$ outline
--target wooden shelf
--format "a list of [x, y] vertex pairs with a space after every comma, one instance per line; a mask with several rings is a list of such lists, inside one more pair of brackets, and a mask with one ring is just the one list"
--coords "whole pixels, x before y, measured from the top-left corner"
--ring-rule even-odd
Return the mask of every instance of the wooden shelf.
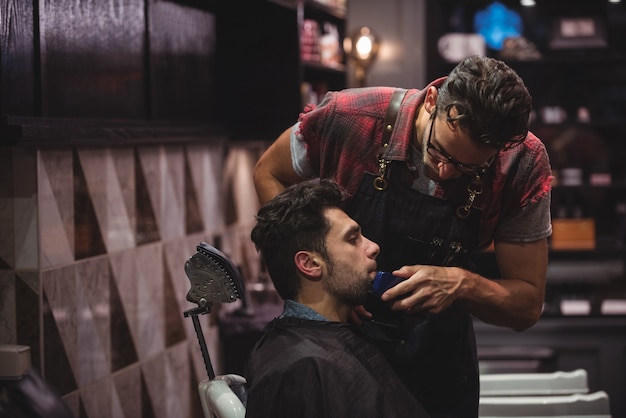
[[152, 122], [144, 120], [106, 119], [35, 118], [15, 117], [6, 117], [0, 127], [1, 145], [13, 145], [47, 147], [52, 146], [89, 146], [96, 145], [119, 146], [173, 143], [183, 143], [221, 141], [227, 136], [227, 130], [221, 127], [207, 125], [197, 121], [162, 121]]

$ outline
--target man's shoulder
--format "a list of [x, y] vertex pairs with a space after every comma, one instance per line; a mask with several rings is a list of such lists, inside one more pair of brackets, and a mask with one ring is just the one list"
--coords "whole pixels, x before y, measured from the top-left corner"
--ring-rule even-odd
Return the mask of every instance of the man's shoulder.
[[355, 333], [347, 325], [334, 322], [285, 317], [278, 318], [268, 325], [252, 354], [252, 358], [256, 357], [283, 362], [292, 361], [297, 361], [301, 358], [308, 358], [319, 357], [328, 358], [328, 353], [337, 350], [343, 350], [346, 341], [355, 337]]
[[292, 317], [279, 317], [270, 323], [264, 331], [259, 348], [267, 345], [274, 346], [284, 345], [284, 349], [294, 350], [294, 348], [301, 344], [305, 344], [311, 348], [330, 343], [338, 343], [342, 339], [341, 335], [345, 333], [349, 335], [354, 333], [347, 324], [325, 321]]
[[[266, 329], [261, 339], [250, 355], [248, 364], [249, 370], [257, 379], [267, 379], [273, 376], [303, 373], [310, 373], [323, 368], [336, 366], [338, 355], [344, 355], [347, 351], [345, 342], [350, 336], [344, 332], [351, 332], [346, 327], [338, 326], [334, 323], [319, 321], [304, 320], [293, 318], [285, 318], [286, 321], [276, 321]], [[295, 322], [299, 322], [300, 326], [293, 326]]]
[[371, 114], [378, 115], [383, 114], [389, 103], [392, 93], [398, 88], [387, 86], [375, 86], [377, 87], [351, 88], [329, 93], [328, 99], [335, 103], [334, 112], [342, 112], [350, 114]]

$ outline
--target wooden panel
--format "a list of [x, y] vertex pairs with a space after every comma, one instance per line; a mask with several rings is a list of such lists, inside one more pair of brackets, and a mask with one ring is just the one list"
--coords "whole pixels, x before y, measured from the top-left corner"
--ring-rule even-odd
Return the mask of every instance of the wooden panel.
[[0, 1], [0, 63], [2, 67], [0, 74], [1, 78], [0, 97], [0, 102], [3, 114], [8, 114], [24, 116], [35, 116], [37, 111], [35, 76], [33, 26], [33, 10], [31, 1], [15, 0]]
[[144, 56], [145, 48], [145, 21], [143, 0], [105, 0], [101, 1], [77, 0], [45, 0], [40, 2], [41, 60], [42, 70], [43, 116], [56, 117], [98, 117], [102, 118], [129, 117], [143, 117], [147, 115], [145, 92]]
[[215, 120], [217, 99], [215, 92], [216, 74], [215, 51], [215, 19], [212, 13], [163, 0], [152, 0], [150, 7], [149, 22], [151, 85], [151, 101], [153, 118], [161, 119]]

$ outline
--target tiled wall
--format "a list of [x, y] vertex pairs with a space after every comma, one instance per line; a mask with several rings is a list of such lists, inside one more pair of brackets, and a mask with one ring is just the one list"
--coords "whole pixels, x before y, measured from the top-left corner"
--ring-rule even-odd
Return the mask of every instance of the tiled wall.
[[[247, 237], [258, 206], [251, 181], [251, 171], [259, 150], [249, 147], [226, 147], [222, 141], [203, 144], [112, 147], [0, 148], [0, 343], [30, 345], [33, 365], [64, 398], [76, 417], [201, 417], [202, 413], [196, 389], [197, 383], [207, 377], [191, 319], [183, 317], [183, 312], [195, 306], [184, 300], [190, 285], [183, 270], [184, 261], [195, 252], [195, 246], [202, 240], [218, 245], [240, 265], [248, 278], [258, 275], [258, 258]], [[215, 312], [201, 318], [214, 369], [221, 374], [218, 331]]]

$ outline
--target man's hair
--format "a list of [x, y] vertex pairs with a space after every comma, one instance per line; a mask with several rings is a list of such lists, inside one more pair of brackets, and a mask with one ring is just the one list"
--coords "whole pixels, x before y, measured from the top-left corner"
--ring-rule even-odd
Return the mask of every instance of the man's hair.
[[[439, 90], [437, 104], [437, 113], [446, 115], [449, 122], [458, 124], [475, 141], [499, 149], [508, 148], [522, 142], [528, 133], [532, 99], [522, 79], [509, 67], [503, 62], [490, 57], [472, 56], [459, 63], [451, 72]], [[454, 107], [459, 114], [452, 116], [450, 112]]]
[[278, 294], [284, 299], [293, 299], [298, 295], [301, 286], [293, 255], [302, 250], [319, 253], [325, 260], [329, 260], [325, 244], [325, 238], [330, 228], [325, 215], [326, 208], [341, 208], [346, 196], [343, 191], [333, 180], [323, 179], [318, 182], [314, 181], [303, 182], [291, 186], [260, 208], [256, 218], [256, 223], [251, 233], [251, 239], [261, 254]]

